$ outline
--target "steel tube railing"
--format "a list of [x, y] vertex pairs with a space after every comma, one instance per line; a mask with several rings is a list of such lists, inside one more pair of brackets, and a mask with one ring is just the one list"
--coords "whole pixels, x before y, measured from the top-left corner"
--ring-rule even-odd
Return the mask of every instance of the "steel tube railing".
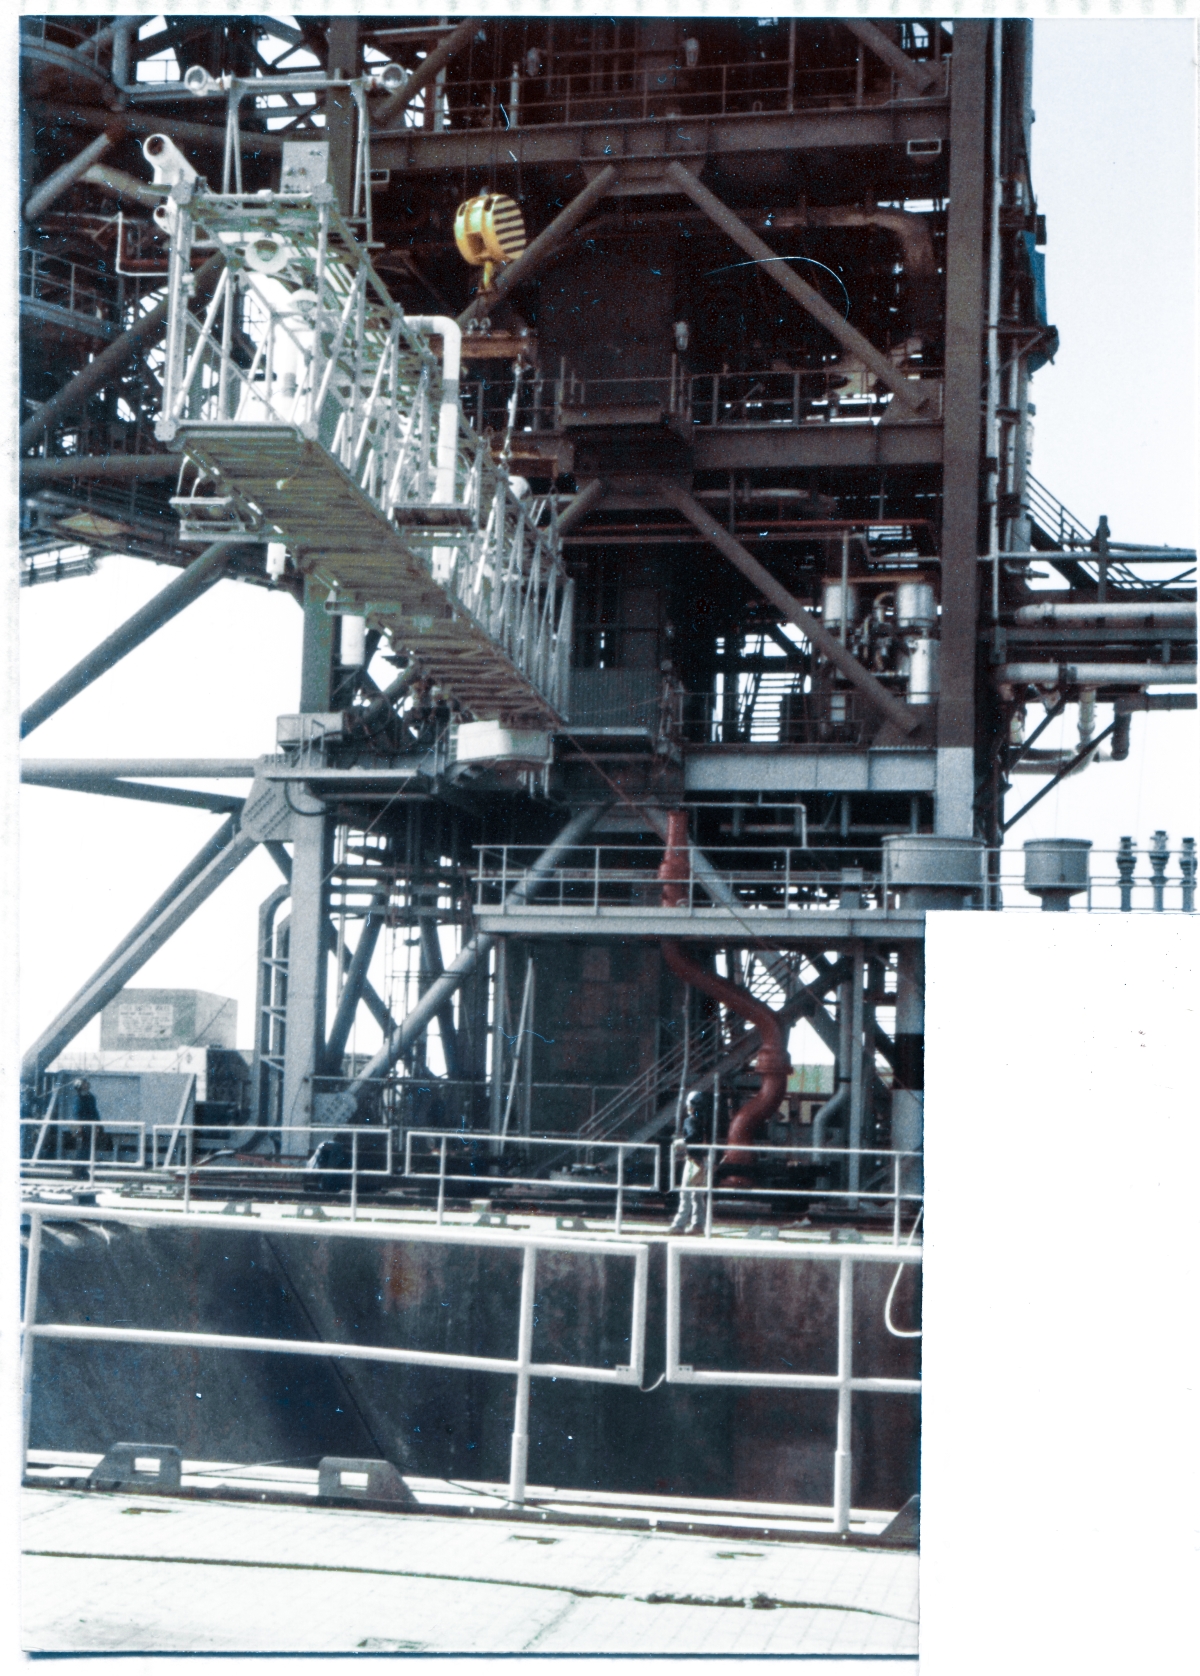
[[[703, 1192], [706, 1202], [706, 1235], [711, 1237], [715, 1201], [723, 1197], [739, 1200], [793, 1198], [845, 1201], [849, 1209], [864, 1203], [892, 1204], [892, 1242], [899, 1245], [901, 1234], [901, 1206], [906, 1203], [917, 1206], [924, 1202], [923, 1188], [903, 1185], [905, 1163], [912, 1167], [908, 1173], [915, 1174], [922, 1164], [923, 1155], [916, 1151], [860, 1147], [761, 1145], [742, 1146], [739, 1151], [759, 1160], [798, 1161], [824, 1167], [833, 1159], [845, 1159], [851, 1184], [844, 1188], [767, 1182], [723, 1187], [715, 1180], [717, 1163], [728, 1149], [727, 1142], [688, 1143], [686, 1153], [706, 1157], [705, 1184], [689, 1191]], [[868, 1159], [883, 1169], [890, 1160], [892, 1179], [891, 1187], [866, 1186], [854, 1181], [854, 1169]], [[683, 1143], [675, 1141], [667, 1191], [682, 1191], [682, 1179], [676, 1179], [676, 1166], [686, 1155]]]
[[[87, 1163], [92, 1178], [97, 1171], [141, 1169], [145, 1163], [145, 1123], [138, 1121], [108, 1120], [88, 1120], [76, 1121], [56, 1115], [56, 1102], [42, 1118], [20, 1119], [19, 1124], [20, 1131], [35, 1130], [39, 1133], [31, 1157], [20, 1159], [21, 1173], [25, 1174], [37, 1167], [44, 1170], [60, 1166], [68, 1168]], [[115, 1155], [110, 1162], [97, 1158], [97, 1145], [101, 1133], [115, 1140], [118, 1136], [133, 1135], [137, 1137], [137, 1154], [134, 1159], [122, 1161]], [[86, 1131], [90, 1134], [88, 1156], [86, 1160], [74, 1155], [69, 1158], [61, 1156], [61, 1141], [64, 1133]], [[43, 1156], [43, 1148], [52, 1130], [58, 1133], [60, 1156]]]
[[[497, 1248], [522, 1251], [517, 1354], [508, 1358], [332, 1341], [293, 1340], [248, 1335], [36, 1322], [43, 1220], [92, 1221], [138, 1227], [179, 1228], [180, 1222], [145, 1213], [74, 1208], [60, 1212], [31, 1207], [22, 1342], [23, 1438], [22, 1471], [28, 1458], [34, 1347], [39, 1340], [160, 1345], [164, 1347], [295, 1355], [517, 1375], [511, 1460], [510, 1499], [519, 1507], [525, 1500], [530, 1380], [536, 1378], [640, 1387], [644, 1374], [648, 1247], [644, 1244], [558, 1239], [548, 1235], [489, 1232], [354, 1224], [272, 1223], [271, 1234], [290, 1233], [325, 1239], [365, 1239], [394, 1242], [399, 1234], [408, 1242]], [[630, 1309], [630, 1363], [613, 1367], [533, 1361], [532, 1349], [537, 1253], [543, 1250], [629, 1259], [635, 1264]], [[220, 1224], [220, 1233], [261, 1231], [234, 1219]], [[188, 1217], [187, 1227], [193, 1230], [202, 1219]]]
[[[882, 857], [880, 872], [866, 870], [848, 882], [843, 866], [801, 866], [799, 862], [846, 857], [854, 863], [879, 842], [880, 833], [856, 845], [814, 849], [801, 845], [762, 845], [752, 841], [705, 850], [715, 862], [711, 877], [724, 885], [730, 897], [723, 903], [709, 894], [704, 878], [693, 875], [686, 883], [686, 896], [673, 910], [682, 920], [697, 912], [709, 914], [721, 908], [762, 922], [767, 916], [836, 911], [849, 888], [862, 899], [855, 905], [864, 912], [883, 915], [900, 905]], [[537, 903], [520, 902], [520, 915], [552, 916], [566, 912], [598, 915], [625, 909], [632, 913], [645, 910], [644, 892], [655, 889], [662, 850], [657, 846], [585, 846], [591, 858], [585, 867], [560, 867], [545, 875]], [[1079, 887], [1077, 910], [1093, 912], [1138, 911], [1194, 911], [1193, 853], [1186, 838], [1178, 851], [1153, 865], [1163, 870], [1137, 877], [1128, 869], [1130, 851], [1091, 849], [1087, 882]], [[535, 854], [529, 846], [479, 846], [474, 878], [476, 911], [508, 912], [509, 883], [524, 877], [524, 857]], [[979, 889], [988, 906], [1038, 912], [1041, 901], [1024, 888], [1024, 859], [1019, 848], [986, 851], [1000, 866]], [[720, 867], [723, 856], [736, 857], [740, 865]], [[1164, 871], [1174, 858], [1179, 871]], [[759, 865], [745, 865], [751, 855]]]
[[[615, 1193], [618, 1232], [627, 1193], [658, 1193], [662, 1190], [660, 1149], [655, 1143], [583, 1139], [567, 1135], [506, 1137], [503, 1144], [509, 1148], [549, 1149], [552, 1154], [614, 1154], [615, 1179], [611, 1181], [580, 1178], [558, 1181], [535, 1175], [480, 1174], [472, 1172], [452, 1173], [447, 1167], [447, 1147], [453, 1143], [465, 1149], [472, 1147], [486, 1148], [490, 1154], [499, 1139], [489, 1130], [467, 1131], [448, 1136], [444, 1130], [412, 1128], [404, 1131], [403, 1176], [409, 1179], [437, 1179], [440, 1217], [443, 1211], [446, 1182], [470, 1183], [479, 1186], [524, 1186], [541, 1190], [560, 1188], [569, 1190]], [[643, 1153], [652, 1167], [650, 1182], [629, 1181], [626, 1176], [626, 1155]], [[426, 1154], [432, 1160], [436, 1155], [436, 1169], [420, 1169], [419, 1154], [414, 1158], [414, 1142], [436, 1143], [438, 1152]]]
[[[670, 1384], [787, 1390], [825, 1390], [837, 1394], [837, 1425], [833, 1469], [831, 1520], [835, 1533], [844, 1534], [849, 1530], [852, 1459], [852, 1405], [854, 1393], [921, 1395], [921, 1379], [855, 1376], [853, 1369], [854, 1327], [853, 1290], [855, 1269], [859, 1264], [921, 1265], [923, 1253], [919, 1247], [859, 1246], [851, 1253], [838, 1246], [797, 1242], [745, 1245], [722, 1241], [718, 1248], [694, 1245], [683, 1239], [672, 1239], [667, 1244], [666, 1351], [665, 1381]], [[795, 1372], [781, 1374], [744, 1370], [703, 1370], [680, 1360], [682, 1272], [683, 1260], [714, 1254], [716, 1249], [724, 1259], [838, 1264], [837, 1372], [830, 1374]]]

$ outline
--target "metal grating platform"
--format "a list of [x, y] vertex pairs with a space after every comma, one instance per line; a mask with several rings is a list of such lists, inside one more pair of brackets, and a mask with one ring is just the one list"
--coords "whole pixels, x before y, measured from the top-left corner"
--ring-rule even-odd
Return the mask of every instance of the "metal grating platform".
[[181, 426], [181, 434], [189, 456], [259, 510], [291, 548], [298, 568], [330, 588], [368, 601], [367, 619], [413, 650], [437, 682], [476, 715], [529, 717], [545, 725], [558, 725], [555, 712], [479, 624], [434, 581], [420, 556], [407, 545], [402, 535], [323, 447], [304, 438], [293, 426]]

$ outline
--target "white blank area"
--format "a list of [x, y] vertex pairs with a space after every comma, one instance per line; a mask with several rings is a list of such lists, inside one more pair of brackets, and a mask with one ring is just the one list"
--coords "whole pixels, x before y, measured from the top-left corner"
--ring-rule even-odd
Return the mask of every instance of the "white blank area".
[[921, 1676], [1166, 1671], [1192, 1667], [1196, 1587], [1196, 1350], [1197, 1263], [1196, 920], [1181, 916], [995, 915], [938, 913], [929, 915], [926, 1101], [927, 1197]]

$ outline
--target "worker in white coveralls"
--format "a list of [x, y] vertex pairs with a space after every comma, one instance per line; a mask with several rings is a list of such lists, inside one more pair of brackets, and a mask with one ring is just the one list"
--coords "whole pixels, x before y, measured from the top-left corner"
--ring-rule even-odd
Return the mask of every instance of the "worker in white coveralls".
[[682, 1134], [673, 1145], [686, 1153], [681, 1182], [679, 1207], [668, 1231], [675, 1233], [698, 1234], [703, 1232], [705, 1190], [709, 1183], [710, 1161], [706, 1143], [705, 1124], [701, 1109], [701, 1094], [694, 1090], [687, 1098]]

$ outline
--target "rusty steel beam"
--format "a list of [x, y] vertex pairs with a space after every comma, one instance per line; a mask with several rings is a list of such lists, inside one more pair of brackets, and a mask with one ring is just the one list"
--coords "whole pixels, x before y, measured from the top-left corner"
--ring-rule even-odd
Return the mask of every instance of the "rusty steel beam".
[[431, 50], [409, 78], [405, 86], [389, 98], [372, 113], [372, 127], [380, 132], [403, 111], [423, 89], [433, 83], [441, 70], [453, 54], [468, 45], [476, 32], [485, 22], [482, 17], [466, 18]]
[[875, 24], [865, 20], [857, 21], [842, 19], [843, 24], [869, 51], [919, 95], [928, 92], [940, 79], [939, 71], [929, 64], [910, 58]]
[[926, 405], [918, 382], [907, 378], [861, 333], [853, 327], [814, 288], [793, 272], [785, 261], [715, 195], [678, 162], [673, 160], [664, 171], [667, 180], [701, 209], [715, 225], [757, 262], [764, 264], [770, 277], [801, 307], [839, 342], [845, 351], [859, 358], [910, 412], [919, 413]]

